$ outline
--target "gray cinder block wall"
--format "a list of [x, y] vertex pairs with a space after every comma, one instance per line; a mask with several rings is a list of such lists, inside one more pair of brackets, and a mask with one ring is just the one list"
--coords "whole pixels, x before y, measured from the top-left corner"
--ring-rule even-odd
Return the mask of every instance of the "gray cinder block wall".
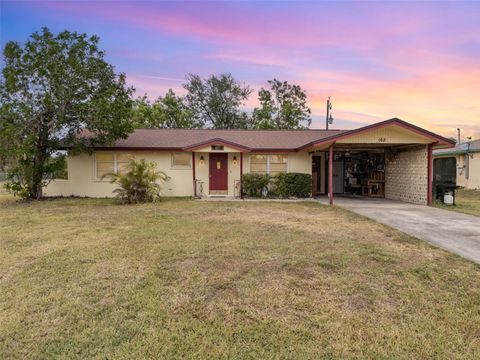
[[389, 199], [399, 200], [416, 204], [427, 205], [428, 178], [428, 157], [427, 146], [415, 147], [417, 148], [397, 152], [386, 156], [385, 177], [385, 197]]

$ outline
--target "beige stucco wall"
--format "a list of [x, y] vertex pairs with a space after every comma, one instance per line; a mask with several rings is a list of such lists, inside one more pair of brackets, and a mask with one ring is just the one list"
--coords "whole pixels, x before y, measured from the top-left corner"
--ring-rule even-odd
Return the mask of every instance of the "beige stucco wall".
[[[45, 196], [73, 196], [100, 197], [111, 197], [115, 195], [111, 192], [116, 188], [116, 184], [110, 184], [107, 179], [103, 180], [96, 178], [95, 169], [95, 155], [83, 154], [76, 156], [68, 157], [68, 180], [53, 180], [44, 190]], [[164, 196], [192, 196], [193, 192], [192, 167], [180, 168], [172, 167], [171, 156], [171, 152], [133, 152], [135, 160], [143, 158], [149, 161], [155, 161], [157, 164], [157, 170], [165, 172], [169, 176], [169, 180], [164, 184], [162, 192]]]
[[[76, 156], [68, 157], [68, 180], [55, 180], [45, 187], [44, 192], [46, 196], [74, 196], [97, 197], [114, 197], [113, 189], [117, 188], [115, 184], [110, 184], [108, 180], [97, 179], [95, 171], [95, 155], [83, 154]], [[163, 171], [169, 176], [169, 180], [163, 185], [163, 196], [193, 196], [193, 171], [192, 167], [181, 168], [172, 166], [172, 152], [155, 152], [131, 152], [135, 159], [144, 159], [157, 162], [157, 171]], [[202, 182], [203, 191], [202, 195], [209, 196], [209, 152], [195, 152], [195, 177]], [[240, 180], [240, 152], [231, 152], [232, 149], [226, 148], [224, 152], [228, 153], [228, 196], [235, 196], [235, 182]], [[311, 155], [306, 152], [287, 153], [287, 172], [298, 172], [311, 174]], [[254, 153], [243, 153], [243, 172], [248, 174], [250, 167], [249, 156]], [[200, 159], [202, 155], [204, 159], [203, 165]], [[236, 164], [233, 162], [236, 156]]]
[[393, 155], [386, 156], [385, 177], [385, 197], [391, 199], [404, 201], [417, 204], [427, 205], [428, 179], [428, 157], [427, 146], [422, 146], [413, 150], [398, 152]]
[[[457, 161], [457, 185], [469, 189], [480, 189], [480, 153], [473, 153], [469, 154], [462, 154], [454, 156]], [[468, 179], [467, 176], [467, 161], [468, 163]], [[466, 160], [466, 156], [469, 156], [468, 161]], [[444, 156], [447, 157], [453, 157], [451, 156]]]

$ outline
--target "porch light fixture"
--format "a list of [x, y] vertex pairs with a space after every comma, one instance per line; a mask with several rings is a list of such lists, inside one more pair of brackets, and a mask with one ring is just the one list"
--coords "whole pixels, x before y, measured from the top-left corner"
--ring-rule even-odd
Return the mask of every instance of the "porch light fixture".
[[205, 161], [204, 163], [204, 157], [202, 154], [200, 157], [200, 164], [203, 165], [204, 165]]
[[237, 157], [235, 156], [233, 156], [233, 165], [236, 165], [237, 163]]

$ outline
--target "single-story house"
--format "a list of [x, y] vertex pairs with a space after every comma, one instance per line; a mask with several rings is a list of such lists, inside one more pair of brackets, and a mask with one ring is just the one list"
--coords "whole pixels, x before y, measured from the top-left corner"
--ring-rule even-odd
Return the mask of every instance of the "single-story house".
[[169, 176], [169, 180], [164, 186], [164, 196], [192, 196], [196, 197], [223, 196], [240, 196], [242, 173], [274, 174], [289, 172], [312, 174], [312, 196], [332, 194], [329, 201], [333, 202], [333, 194], [353, 194], [380, 197], [427, 205], [431, 203], [432, 165], [432, 149], [454, 147], [453, 141], [404, 121], [395, 118], [353, 130], [225, 130], [199, 129], [137, 129], [125, 139], [119, 140], [112, 145], [95, 147], [93, 154], [82, 154], [68, 157], [68, 180], [53, 180], [44, 190], [46, 196], [67, 196], [110, 197], [116, 186], [101, 178], [105, 173], [122, 171], [130, 158], [152, 160], [157, 163], [157, 169], [163, 171]]
[[480, 139], [457, 144], [454, 148], [436, 150], [433, 152], [434, 162], [434, 170], [440, 179], [444, 175], [452, 174], [449, 176], [456, 181], [456, 185], [469, 189], [480, 189]]

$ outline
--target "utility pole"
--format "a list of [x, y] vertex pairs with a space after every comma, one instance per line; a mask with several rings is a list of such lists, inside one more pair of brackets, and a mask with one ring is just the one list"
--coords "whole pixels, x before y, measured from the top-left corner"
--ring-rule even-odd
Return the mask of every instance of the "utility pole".
[[329, 127], [330, 126], [328, 125], [333, 123], [333, 118], [330, 112], [331, 109], [332, 111], [332, 104], [330, 98], [330, 96], [327, 101], [326, 121], [326, 129], [327, 131]]

